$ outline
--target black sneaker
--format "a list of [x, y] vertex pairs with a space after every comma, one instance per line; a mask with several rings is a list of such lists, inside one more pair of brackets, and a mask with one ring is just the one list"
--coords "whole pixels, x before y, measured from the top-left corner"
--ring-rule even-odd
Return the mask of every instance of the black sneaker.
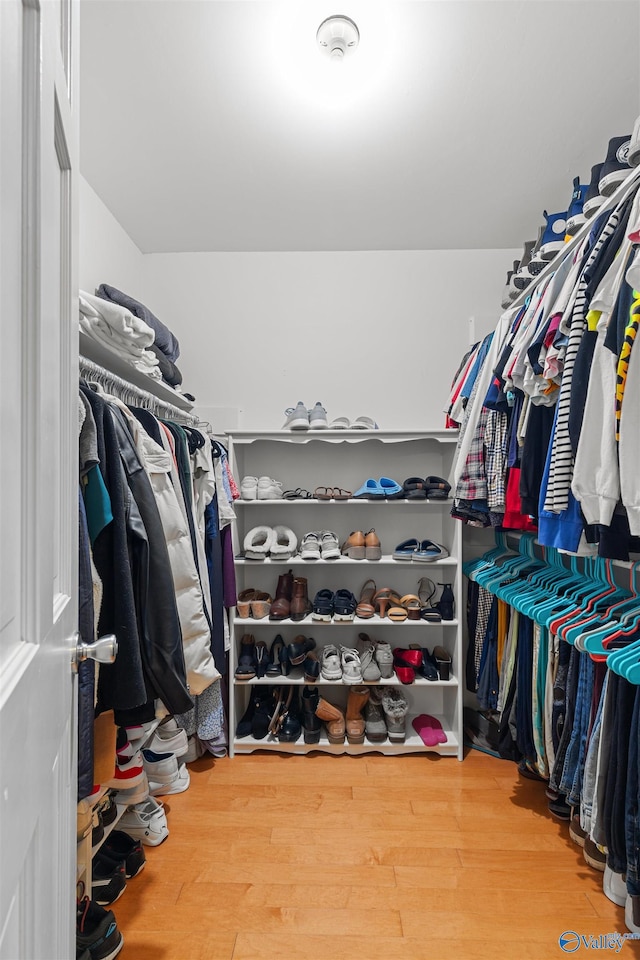
[[116, 864], [111, 858], [103, 856], [101, 851], [92, 860], [92, 898], [98, 905], [107, 905], [115, 902], [122, 894], [126, 887], [125, 864], [122, 859]]
[[100, 801], [98, 806], [102, 819], [103, 825], [106, 827], [115, 821], [118, 815], [117, 806], [113, 794], [110, 790]]
[[102, 839], [104, 835], [104, 824], [100, 808], [98, 807], [93, 810], [92, 819], [92, 847], [95, 847]]
[[76, 938], [76, 950], [77, 960], [84, 957], [88, 954], [91, 960], [113, 960], [120, 952], [124, 944], [124, 938], [118, 928], [112, 911], [107, 911], [85, 896], [77, 905]]
[[100, 853], [103, 858], [108, 858], [117, 866], [124, 860], [126, 880], [136, 876], [144, 867], [146, 858], [140, 841], [129, 836], [126, 832], [119, 830], [113, 830], [101, 847]]
[[599, 192], [601, 196], [607, 197], [614, 193], [617, 188], [630, 172], [628, 160], [631, 138], [631, 134], [618, 137], [614, 137], [609, 142], [606, 159], [601, 170], [599, 182]]

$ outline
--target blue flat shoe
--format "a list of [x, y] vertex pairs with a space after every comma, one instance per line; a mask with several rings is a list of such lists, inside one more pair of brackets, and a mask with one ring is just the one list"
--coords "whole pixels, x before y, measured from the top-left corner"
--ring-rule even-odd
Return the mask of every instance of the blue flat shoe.
[[374, 499], [385, 497], [385, 491], [375, 479], [369, 478], [353, 495], [354, 498]]
[[445, 558], [449, 556], [449, 554], [445, 547], [427, 539], [421, 541], [418, 548], [413, 556], [413, 560], [427, 562], [431, 562]]
[[420, 549], [420, 544], [418, 540], [413, 538], [404, 541], [397, 545], [392, 555], [394, 560], [411, 561], [414, 557], [415, 552]]
[[384, 495], [388, 498], [404, 498], [404, 488], [392, 479], [385, 477], [381, 477], [379, 483], [380, 486], [384, 492]]

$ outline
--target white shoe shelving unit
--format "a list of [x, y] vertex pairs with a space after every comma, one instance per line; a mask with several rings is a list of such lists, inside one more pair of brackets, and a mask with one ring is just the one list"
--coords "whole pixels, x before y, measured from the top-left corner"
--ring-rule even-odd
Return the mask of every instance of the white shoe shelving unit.
[[[346, 622], [320, 622], [309, 616], [300, 621], [233, 617], [229, 670], [230, 682], [230, 755], [261, 750], [301, 754], [318, 750], [335, 754], [361, 754], [376, 752], [391, 755], [428, 751], [463, 759], [461, 678], [463, 674], [462, 626], [461, 524], [450, 516], [452, 500], [235, 500], [236, 519], [234, 535], [237, 591], [253, 588], [275, 595], [279, 575], [291, 570], [294, 577], [307, 577], [310, 602], [319, 589], [350, 589], [358, 600], [365, 581], [372, 577], [378, 588], [391, 587], [400, 595], [417, 594], [420, 577], [428, 577], [435, 583], [451, 583], [455, 598], [455, 619], [438, 623], [408, 620], [398, 623], [378, 616]], [[375, 685], [400, 686], [409, 700], [405, 743], [329, 744], [324, 727], [319, 744], [305, 744], [302, 735], [296, 743], [281, 743], [269, 734], [265, 739], [236, 738], [236, 728], [247, 707], [252, 686], [296, 684], [301, 694], [305, 683], [301, 668], [292, 668], [290, 676], [236, 681], [235, 670], [241, 638], [248, 633], [270, 646], [279, 633], [287, 644], [300, 634], [314, 638], [319, 659], [325, 643], [354, 647], [361, 632], [374, 640], [388, 641], [392, 648], [418, 643], [429, 648], [443, 645], [453, 658], [449, 681], [418, 679], [405, 686], [394, 676]], [[238, 486], [244, 476], [268, 476], [280, 481], [283, 489], [337, 487], [355, 492], [369, 478], [391, 477], [400, 484], [409, 477], [449, 476], [457, 439], [457, 431], [334, 431], [328, 430], [251, 432], [239, 430], [228, 434], [229, 456]], [[376, 561], [341, 559], [308, 561], [295, 556], [288, 560], [246, 560], [242, 555], [245, 535], [252, 527], [283, 525], [292, 529], [300, 542], [307, 531], [333, 530], [342, 545], [352, 531], [375, 529], [382, 546], [382, 558]], [[397, 561], [391, 556], [396, 545], [410, 537], [432, 540], [445, 546], [450, 556], [433, 562]], [[412, 719], [423, 712], [440, 720], [447, 742], [427, 747], [412, 726]], [[350, 685], [318, 679], [319, 695], [344, 709]]]

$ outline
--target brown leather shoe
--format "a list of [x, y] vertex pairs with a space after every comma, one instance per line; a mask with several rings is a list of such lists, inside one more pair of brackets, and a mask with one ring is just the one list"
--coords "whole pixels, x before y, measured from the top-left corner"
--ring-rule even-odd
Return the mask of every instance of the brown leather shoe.
[[320, 698], [315, 712], [317, 717], [326, 723], [328, 739], [331, 744], [340, 744], [344, 743], [345, 731], [345, 718], [343, 712], [338, 708], [324, 699]]
[[294, 578], [293, 583], [292, 597], [290, 605], [290, 618], [294, 621], [299, 621], [312, 612], [312, 605], [308, 598], [307, 585], [307, 578]]
[[287, 573], [279, 576], [278, 581], [275, 598], [271, 606], [269, 616], [269, 621], [279, 621], [288, 618], [290, 614], [290, 602], [292, 597], [293, 579], [292, 568]]
[[382, 555], [381, 543], [376, 533], [374, 527], [364, 534], [365, 550], [365, 560], [375, 561], [380, 560]]
[[363, 531], [356, 531], [351, 533], [341, 548], [342, 555], [354, 560], [361, 560], [365, 559], [365, 537]]

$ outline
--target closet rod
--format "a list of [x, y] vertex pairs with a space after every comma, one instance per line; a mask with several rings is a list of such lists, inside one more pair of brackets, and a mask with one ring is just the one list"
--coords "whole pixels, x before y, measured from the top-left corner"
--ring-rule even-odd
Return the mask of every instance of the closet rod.
[[513, 301], [507, 309], [511, 310], [524, 304], [533, 289], [542, 280], [556, 271], [559, 264], [568, 254], [572, 254], [592, 228], [594, 220], [604, 211], [612, 209], [631, 192], [631, 188], [636, 185], [636, 181], [640, 178], [640, 166], [632, 169], [630, 173], [611, 196], [605, 198], [604, 202], [577, 232], [565, 245], [560, 261], [556, 262], [556, 257], [552, 260], [535, 276], [533, 280]]
[[158, 415], [166, 415], [170, 419], [191, 426], [197, 426], [199, 422], [198, 418], [185, 412], [175, 405], [161, 399], [133, 384], [125, 380], [91, 360], [81, 356], [79, 356], [79, 368], [81, 376], [95, 380], [124, 402], [134, 401], [145, 408]]

